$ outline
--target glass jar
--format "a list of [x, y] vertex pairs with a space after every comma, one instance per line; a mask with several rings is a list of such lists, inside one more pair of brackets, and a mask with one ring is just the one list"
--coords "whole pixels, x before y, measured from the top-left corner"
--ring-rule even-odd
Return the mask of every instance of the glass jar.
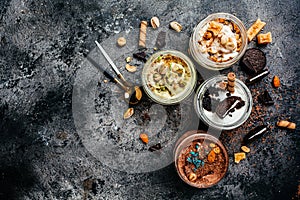
[[[228, 68], [238, 61], [243, 55], [247, 47], [247, 35], [245, 27], [241, 21], [238, 18], [231, 14], [225, 13], [215, 13], [210, 15], [200, 22], [194, 29], [194, 31], [190, 39], [189, 47], [190, 53], [197, 63], [206, 68], [212, 70], [220, 70]], [[221, 24], [221, 31], [218, 27], [214, 29], [211, 23], [217, 21], [216, 25]]]
[[[183, 181], [191, 186], [198, 188], [207, 188], [212, 186], [218, 183], [225, 175], [228, 169], [229, 163], [229, 159], [227, 151], [223, 144], [215, 137], [211, 135], [206, 132], [197, 130], [192, 130], [185, 133], [177, 142], [175, 146], [174, 153], [174, 157], [175, 165], [177, 172], [179, 176]], [[204, 163], [195, 171], [193, 171], [194, 165], [189, 163], [188, 158], [197, 145], [200, 153], [203, 148], [208, 147], [207, 154], [203, 154], [205, 158], [201, 158]], [[210, 151], [216, 152], [214, 161], [209, 160], [208, 157], [210, 155]], [[194, 173], [196, 176], [195, 178], [191, 177]], [[218, 151], [214, 150], [218, 148]]]
[[154, 101], [160, 104], [167, 105], [175, 104], [180, 102], [185, 99], [191, 94], [195, 87], [196, 83], [196, 72], [194, 66], [192, 62], [187, 56], [180, 52], [175, 50], [163, 50], [165, 51], [160, 51], [152, 55], [147, 61], [144, 66], [142, 74], [142, 82], [145, 93]]
[[[222, 75], [218, 75], [211, 78], [203, 82], [199, 87], [196, 92], [194, 99], [194, 107], [199, 118], [209, 126], [218, 129], [228, 130], [233, 129], [239, 126], [245, 122], [251, 114], [252, 106], [253, 102], [252, 101], [252, 97], [251, 93], [247, 87], [243, 82], [238, 79], [235, 79], [235, 89], [234, 93], [230, 94], [227, 90], [221, 87], [222, 83], [227, 83], [227, 77]], [[218, 90], [218, 97], [214, 97], [221, 101], [229, 96], [227, 95], [240, 97], [245, 103], [241, 108], [237, 109], [233, 112], [221, 119], [215, 112], [209, 111], [205, 108], [204, 102], [205, 95], [211, 90]], [[216, 107], [217, 102], [215, 105], [211, 105]], [[213, 104], [213, 101], [210, 102]]]

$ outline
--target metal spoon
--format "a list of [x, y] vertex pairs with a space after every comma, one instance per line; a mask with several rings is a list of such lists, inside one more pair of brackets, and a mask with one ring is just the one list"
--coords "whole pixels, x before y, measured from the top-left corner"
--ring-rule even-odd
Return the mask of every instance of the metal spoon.
[[[96, 44], [99, 49], [111, 66], [117, 75], [123, 82], [125, 84], [123, 84], [115, 78], [114, 82], [118, 81], [118, 83], [125, 92], [124, 97], [125, 95], [125, 99], [129, 104], [133, 105], [139, 103], [142, 97], [142, 91], [140, 87], [138, 86], [133, 86], [133, 84], [129, 83], [120, 72], [109, 56], [100, 44], [96, 41], [95, 42]], [[125, 85], [125, 89], [124, 87]]]
[[117, 75], [125, 84], [129, 86], [130, 84], [126, 81], [124, 77], [120, 72], [117, 67], [106, 52], [100, 44], [96, 41], [95, 42], [97, 46], [100, 50], [103, 55], [109, 63], [110, 65], [113, 69]]
[[116, 78], [103, 68], [95, 61], [91, 58], [92, 57], [87, 56], [87, 60], [95, 67], [101, 72], [111, 81], [119, 85], [124, 91], [128, 91], [130, 88], [126, 86]]

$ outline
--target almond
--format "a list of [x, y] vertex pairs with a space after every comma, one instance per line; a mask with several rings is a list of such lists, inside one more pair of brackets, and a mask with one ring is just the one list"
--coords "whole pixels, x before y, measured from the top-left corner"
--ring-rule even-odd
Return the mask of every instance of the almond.
[[141, 133], [139, 137], [140, 137], [141, 141], [146, 144], [149, 142], [149, 139], [147, 134], [145, 133]]
[[278, 76], [274, 76], [273, 79], [273, 85], [276, 89], [277, 88], [280, 86], [280, 80]]

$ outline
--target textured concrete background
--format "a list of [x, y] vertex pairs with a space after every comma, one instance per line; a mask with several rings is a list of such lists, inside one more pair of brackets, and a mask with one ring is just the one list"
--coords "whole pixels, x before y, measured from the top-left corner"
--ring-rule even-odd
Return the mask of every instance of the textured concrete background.
[[[300, 8], [299, 1], [205, 1], [162, 1], [158, 0], [130, 1], [97, 1], [43, 0], [39, 1], [27, 0], [1, 0], [0, 5], [0, 156], [0, 199], [284, 199], [299, 198], [299, 163], [299, 129], [292, 131], [279, 129], [273, 126], [277, 120], [283, 118], [293, 121], [300, 125], [299, 84], [299, 16]], [[94, 40], [102, 41], [116, 33], [138, 27], [140, 20], [149, 19], [156, 14], [161, 20], [163, 27], [171, 21], [176, 20], [185, 26], [184, 33], [191, 34], [193, 26], [207, 15], [219, 11], [232, 13], [241, 19], [248, 28], [259, 17], [267, 23], [265, 30], [273, 33], [273, 43], [261, 48], [267, 55], [267, 65], [271, 73], [259, 84], [250, 87], [254, 100], [262, 88], [267, 88], [275, 102], [275, 106], [259, 108], [260, 104], [256, 103], [247, 125], [265, 122], [272, 127], [263, 139], [251, 144], [252, 151], [243, 162], [237, 165], [233, 162], [233, 153], [239, 151], [239, 145], [236, 145], [251, 127], [241, 127], [231, 132], [223, 132], [221, 139], [228, 149], [230, 160], [229, 170], [225, 178], [215, 187], [204, 190], [197, 190], [182, 183], [172, 165], [151, 173], [131, 174], [114, 170], [104, 165], [96, 159], [85, 149], [75, 128], [72, 115], [72, 88], [76, 72], [80, 67], [80, 63], [94, 46]], [[270, 81], [274, 75], [279, 75], [283, 85], [278, 89], [271, 88]], [[242, 77], [246, 75], [239, 71], [240, 67], [236, 65], [232, 69]]]

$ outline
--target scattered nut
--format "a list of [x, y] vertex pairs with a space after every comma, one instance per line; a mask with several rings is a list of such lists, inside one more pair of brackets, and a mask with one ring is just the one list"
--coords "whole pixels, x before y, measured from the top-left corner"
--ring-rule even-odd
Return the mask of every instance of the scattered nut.
[[136, 95], [136, 99], [139, 100], [142, 98], [142, 93], [141, 89], [137, 86], [133, 87], [135, 88]]
[[120, 37], [119, 39], [118, 37], [117, 44], [121, 47], [125, 46], [126, 42], [126, 39], [124, 37]]
[[158, 18], [159, 17], [152, 17], [150, 21], [151, 25], [153, 28], [154, 29], [158, 28], [160, 26], [160, 22]]
[[170, 27], [176, 31], [179, 32], [181, 32], [182, 28], [181, 24], [177, 23], [179, 22], [174, 21], [170, 23]]
[[149, 139], [147, 134], [145, 133], [141, 133], [139, 137], [140, 137], [141, 141], [146, 144], [149, 142]]
[[277, 122], [277, 126], [280, 127], [291, 129], [293, 130], [296, 129], [296, 124], [292, 122], [290, 122], [286, 120], [279, 120], [281, 121]]
[[214, 151], [210, 151], [210, 153], [209, 153], [207, 158], [208, 162], [213, 163], [215, 161], [216, 155]]
[[250, 147], [249, 149], [247, 146], [243, 146], [242, 145], [241, 150], [247, 153], [251, 152], [250, 151]]
[[104, 79], [103, 81], [104, 83], [108, 83], [108, 80]]
[[197, 177], [198, 176], [194, 173], [190, 173], [189, 177], [188, 177], [191, 182], [192, 180], [192, 182], [196, 181]]
[[151, 152], [157, 151], [161, 149], [162, 149], [162, 147], [160, 143], [158, 143], [154, 145], [148, 148], [150, 149], [147, 149]]
[[135, 72], [137, 69], [137, 67], [135, 66], [131, 66], [133, 65], [126, 64], [126, 66], [125, 67], [127, 71], [131, 72]]
[[242, 160], [246, 158], [246, 156], [245, 152], [239, 152], [241, 153], [236, 153], [234, 154], [235, 162], [236, 163], [238, 163]]
[[132, 57], [128, 56], [130, 57], [128, 57], [125, 59], [127, 63], [130, 63], [132, 61]]
[[216, 154], [219, 154], [220, 153], [220, 149], [217, 145], [213, 150]]
[[217, 146], [213, 143], [211, 143], [208, 145], [212, 148], [215, 148]]
[[274, 76], [273, 78], [273, 82], [272, 82], [274, 87], [276, 88], [280, 87], [280, 80], [278, 76]]
[[131, 117], [134, 113], [134, 109], [132, 108], [128, 108], [124, 114], [123, 118], [124, 116], [124, 119], [127, 119]]

